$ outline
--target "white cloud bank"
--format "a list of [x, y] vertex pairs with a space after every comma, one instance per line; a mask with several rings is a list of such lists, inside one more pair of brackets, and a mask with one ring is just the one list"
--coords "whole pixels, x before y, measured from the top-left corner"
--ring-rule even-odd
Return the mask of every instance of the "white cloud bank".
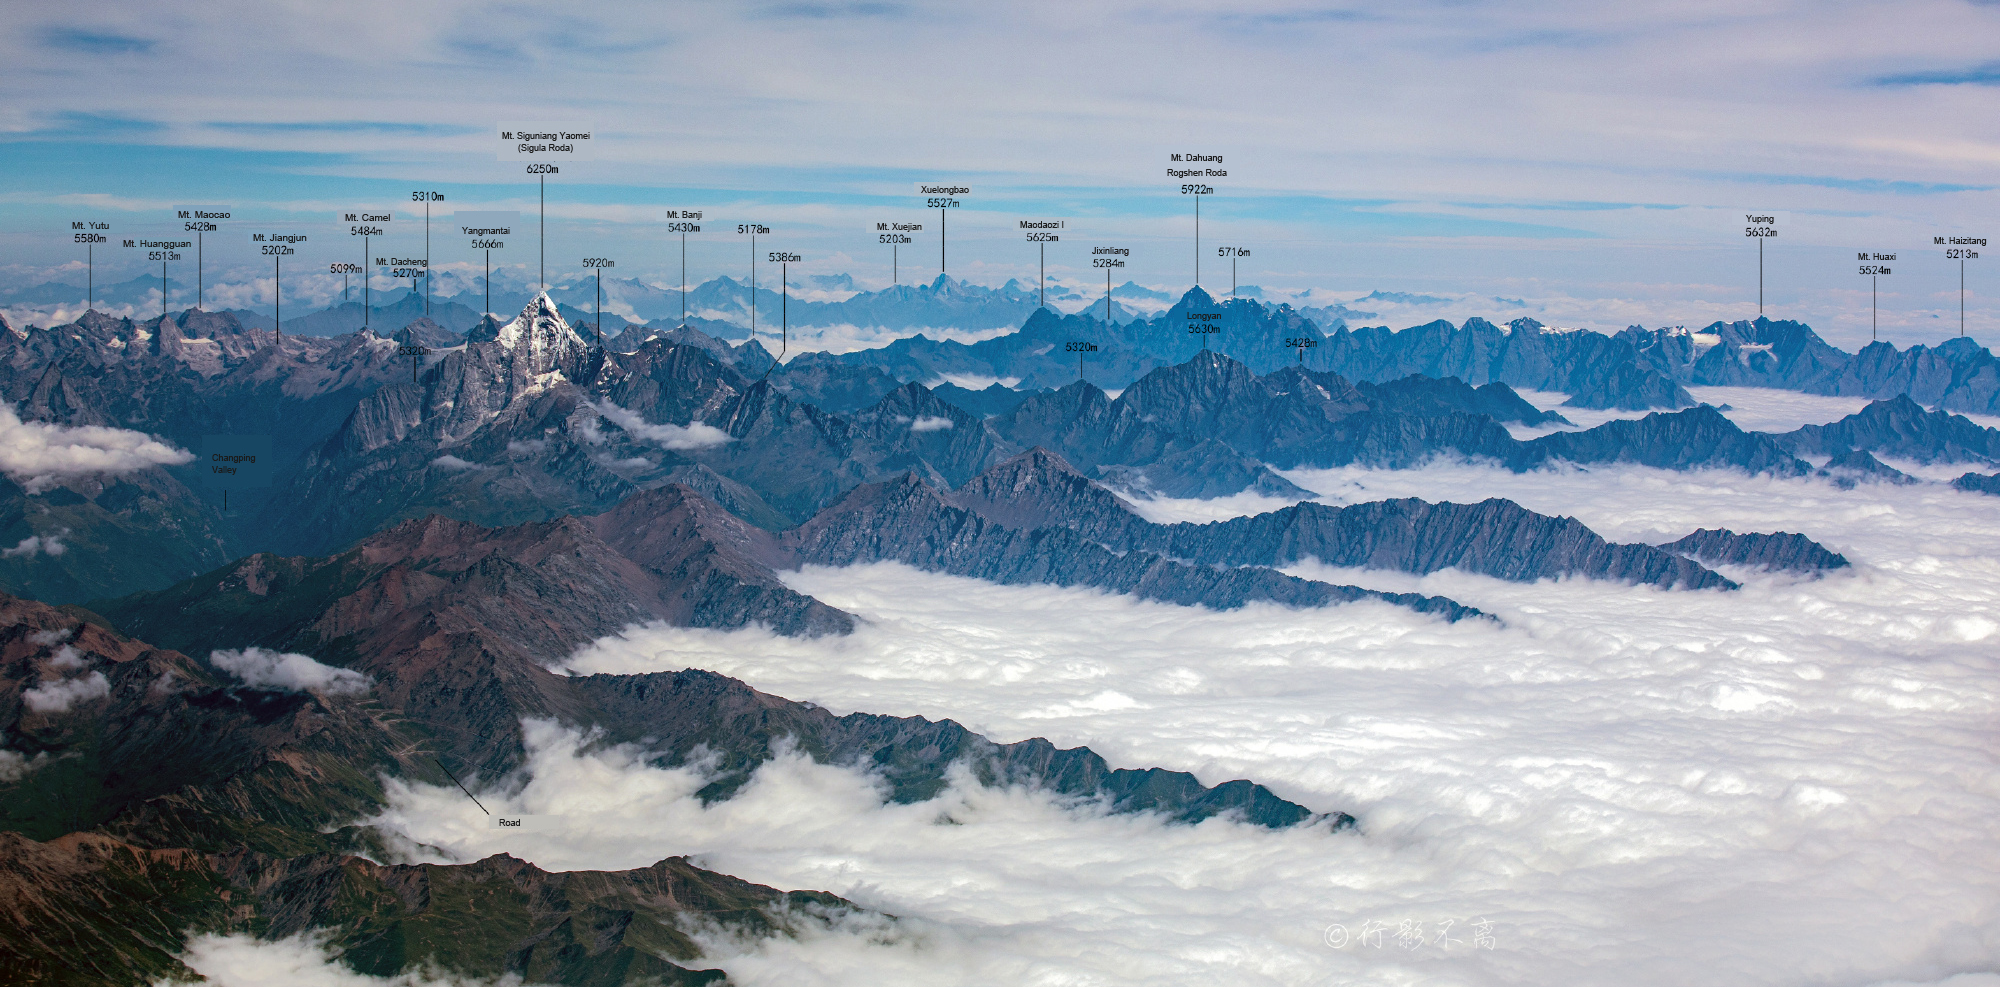
[[[394, 977], [378, 977], [359, 974], [333, 961], [321, 938], [306, 933], [274, 941], [260, 941], [251, 936], [205, 933], [191, 937], [182, 960], [217, 987], [416, 987], [520, 987], [522, 981], [513, 975], [496, 980], [460, 977], [437, 971], [415, 972]], [[166, 979], [154, 981], [154, 987], [182, 987], [180, 982]]]
[[363, 673], [323, 664], [303, 654], [276, 652], [256, 646], [238, 650], [213, 650], [210, 656], [211, 663], [255, 688], [300, 692], [314, 691], [337, 695], [365, 692], [372, 686], [372, 679]]
[[31, 711], [42, 713], [66, 713], [76, 704], [106, 697], [109, 692], [108, 679], [100, 672], [93, 671], [86, 676], [47, 681], [22, 693], [23, 701]]
[[133, 430], [96, 426], [71, 426], [21, 421], [13, 407], [0, 405], [0, 470], [32, 493], [38, 493], [71, 476], [99, 473], [123, 473], [154, 466], [182, 464], [193, 460], [193, 455]]
[[[854, 893], [896, 915], [968, 921], [994, 957], [1032, 956], [1045, 970], [1102, 983], [1384, 983], [1765, 984], [1921, 982], [2000, 967], [2000, 859], [1990, 855], [2000, 797], [1986, 750], [2000, 702], [2000, 504], [1947, 490], [1876, 487], [1844, 492], [1819, 482], [1622, 468], [1516, 475], [1474, 466], [1405, 471], [1320, 471], [1292, 477], [1341, 501], [1412, 495], [1465, 501], [1495, 495], [1581, 519], [1614, 539], [1676, 537], [1700, 526], [1802, 531], [1849, 555], [1857, 569], [1812, 582], [1752, 574], [1740, 593], [1678, 593], [1581, 580], [1525, 585], [1457, 574], [1319, 573], [1390, 588], [1443, 593], [1500, 615], [1505, 624], [1444, 624], [1374, 603], [1303, 612], [1257, 606], [1222, 615], [1052, 587], [998, 587], [887, 566], [801, 572], [790, 584], [867, 619], [854, 637], [807, 642], [753, 632], [642, 631], [583, 650], [569, 664], [579, 672], [706, 667], [829, 709], [953, 717], [1004, 742], [1037, 735], [1096, 748], [1118, 765], [1193, 769], [1207, 782], [1250, 776], [1315, 809], [1355, 811], [1364, 833], [1305, 845], [1239, 828], [1210, 863], [1167, 827], [1107, 837], [1082, 821], [1045, 824], [1037, 848], [997, 846], [934, 879], [860, 845], [714, 850], [711, 862], [757, 881]], [[1393, 948], [1400, 922], [1481, 917], [1498, 922], [1499, 948], [1476, 956]], [[1386, 922], [1392, 945], [1377, 953], [1301, 945], [1303, 932]], [[840, 951], [785, 944], [804, 966], [837, 966]], [[906, 834], [913, 858], [958, 832]]]
[[[1850, 555], [1857, 569], [1812, 582], [1751, 574], [1740, 593], [1681, 593], [1580, 580], [1524, 585], [1459, 574], [1336, 573], [1382, 586], [1446, 593], [1504, 619], [1450, 625], [1374, 602], [1303, 612], [1259, 605], [1223, 614], [1056, 587], [1002, 587], [886, 565], [796, 573], [789, 583], [866, 619], [852, 637], [801, 642], [756, 631], [641, 630], [585, 648], [568, 665], [583, 673], [706, 667], [833, 710], [950, 716], [1003, 742], [1035, 736], [1095, 747], [1116, 765], [1193, 769], [1206, 783], [1249, 776], [1314, 809], [1355, 811], [1361, 832], [1267, 831], [1219, 819], [1190, 827], [1066, 806], [1032, 793], [956, 787], [920, 806], [884, 806], [867, 776], [786, 756], [763, 768], [734, 800], [701, 806], [702, 771], [650, 768], [634, 750], [594, 748], [573, 731], [529, 723], [530, 774], [492, 792], [489, 807], [562, 818], [543, 832], [499, 833], [455, 788], [399, 787], [378, 823], [412, 854], [420, 841], [465, 861], [503, 850], [550, 868], [629, 867], [688, 852], [703, 865], [776, 887], [825, 889], [901, 918], [895, 925], [749, 943], [703, 938], [736, 983], [1449, 984], [1709, 985], [1926, 984], [1993, 987], [2000, 964], [2000, 784], [1992, 770], [1991, 725], [2000, 713], [2000, 504], [1947, 490], [1876, 487], [1844, 492], [1822, 483], [1624, 468], [1518, 476], [1468, 466], [1396, 472], [1327, 471], [1308, 477], [1337, 498], [1510, 496], [1626, 540], [1706, 526], [1801, 530]], [[1493, 949], [1472, 948], [1480, 918], [1492, 921]], [[1403, 923], [1422, 924], [1423, 944], [1401, 949]], [[1371, 926], [1385, 930], [1380, 948], [1353, 942]], [[1336, 923], [1349, 939], [1340, 949], [1323, 938]]]
[[46, 752], [38, 753], [31, 758], [16, 751], [0, 749], [0, 783], [12, 783], [20, 781], [29, 774], [46, 765], [51, 760]]
[[701, 422], [694, 422], [684, 426], [648, 423], [637, 413], [607, 401], [600, 404], [586, 402], [597, 414], [639, 439], [657, 444], [668, 450], [687, 450], [714, 447], [728, 442], [732, 439], [726, 432]]
[[65, 644], [58, 648], [51, 657], [49, 661], [49, 667], [65, 673], [79, 671], [87, 667], [87, 662], [73, 646]]
[[59, 533], [45, 536], [32, 535], [23, 539], [13, 547], [0, 550], [0, 558], [32, 557], [38, 554], [45, 554], [51, 557], [59, 557], [67, 551], [68, 546], [60, 541], [60, 534], [68, 534], [68, 528]]

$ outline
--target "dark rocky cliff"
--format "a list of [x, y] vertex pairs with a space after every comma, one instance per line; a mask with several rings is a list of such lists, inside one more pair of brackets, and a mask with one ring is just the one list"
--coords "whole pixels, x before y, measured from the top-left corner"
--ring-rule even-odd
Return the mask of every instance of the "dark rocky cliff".
[[1982, 427], [1962, 416], [1941, 410], [1926, 410], [1905, 394], [1871, 403], [1865, 409], [1827, 425], [1808, 425], [1780, 437], [1780, 441], [1802, 455], [1839, 455], [1854, 449], [1923, 462], [2000, 462], [2000, 430]]
[[1650, 546], [1610, 544], [1574, 518], [1542, 516], [1501, 498], [1468, 505], [1404, 499], [1338, 507], [1306, 502], [1268, 514], [1203, 525], [1183, 524], [1155, 528], [1141, 544], [1195, 562], [1277, 566], [1314, 558], [1329, 565], [1388, 569], [1422, 574], [1449, 568], [1514, 581], [1575, 576], [1684, 589], [1735, 588], [1733, 583], [1704, 568]]
[[892, 559], [923, 569], [1013, 585], [1040, 584], [1093, 587], [1181, 605], [1231, 609], [1253, 602], [1270, 602], [1297, 607], [1314, 607], [1363, 599], [1379, 599], [1456, 620], [1479, 613], [1445, 598], [1383, 593], [1304, 580], [1261, 567], [1215, 567], [1188, 563], [1145, 551], [1115, 552], [1064, 527], [1013, 529], [950, 503], [945, 494], [908, 475], [900, 479], [859, 487], [801, 527], [782, 536], [782, 543], [798, 562], [845, 566]]
[[0, 884], [9, 890], [0, 909], [0, 978], [11, 984], [141, 984], [193, 976], [178, 958], [194, 933], [248, 932], [271, 938], [318, 932], [347, 968], [378, 978], [438, 968], [463, 976], [525, 978], [537, 983], [603, 987], [722, 984], [722, 971], [701, 968], [701, 951], [682, 929], [688, 922], [715, 922], [747, 936], [769, 935], [857, 909], [834, 895], [810, 891], [783, 892], [692, 866], [678, 856], [634, 870], [549, 872], [505, 854], [462, 865], [383, 865], [358, 856], [327, 853], [288, 857], [246, 850], [211, 852], [137, 845], [98, 833], [74, 833], [43, 843], [0, 831]]
[[1785, 444], [1769, 434], [1744, 432], [1715, 408], [1704, 405], [1676, 413], [1655, 412], [1637, 420], [1616, 420], [1585, 431], [1556, 433], [1527, 442], [1523, 453], [1514, 460], [1518, 468], [1558, 461], [1578, 463], [1630, 463], [1666, 469], [1733, 468], [1748, 472], [1795, 476], [1808, 474], [1810, 466], [1794, 457]]
[[1202, 564], [1277, 567], [1313, 558], [1331, 565], [1387, 569], [1421, 574], [1451, 568], [1520, 582], [1573, 575], [1682, 588], [1730, 588], [1734, 584], [1696, 564], [1651, 546], [1610, 544], [1576, 519], [1541, 515], [1499, 498], [1468, 505], [1399, 499], [1341, 507], [1308, 502], [1269, 513], [1204, 524], [1157, 525], [1146, 520], [1120, 498], [1092, 483], [1058, 456], [1038, 448], [1002, 464], [949, 495], [950, 500], [1001, 524], [1023, 529], [1057, 525], [1119, 552], [1142, 551]]

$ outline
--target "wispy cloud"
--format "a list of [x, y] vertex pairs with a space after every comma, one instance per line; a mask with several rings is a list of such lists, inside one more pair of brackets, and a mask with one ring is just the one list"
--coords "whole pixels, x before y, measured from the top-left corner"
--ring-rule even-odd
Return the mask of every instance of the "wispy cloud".
[[1991, 86], [2000, 85], [2000, 61], [1972, 67], [1912, 72], [1883, 76], [1873, 80], [1876, 85], [1885, 86], [1961, 85], [1965, 84]]
[[221, 130], [247, 133], [300, 133], [367, 134], [374, 133], [443, 136], [458, 136], [485, 132], [484, 128], [437, 123], [387, 121], [211, 121], [204, 125]]
[[142, 54], [151, 52], [155, 45], [153, 40], [118, 33], [65, 27], [50, 27], [41, 33], [43, 43], [55, 49], [82, 54], [102, 56], [107, 55]]
[[904, 4], [873, 2], [788, 2], [771, 4], [756, 8], [757, 16], [773, 18], [819, 20], [866, 18], [872, 19], [901, 17], [910, 12]]
[[1975, 191], [1990, 191], [1997, 187], [1989, 184], [1970, 184], [1908, 181], [1873, 178], [1847, 178], [1818, 175], [1731, 173], [1719, 176], [1730, 181], [1753, 185], [1790, 185], [1818, 187], [1860, 192], [1896, 195], [1931, 195]]
[[123, 139], [163, 132], [167, 126], [158, 121], [111, 112], [60, 111], [47, 117], [39, 129], [41, 133], [56, 136], [90, 136]]

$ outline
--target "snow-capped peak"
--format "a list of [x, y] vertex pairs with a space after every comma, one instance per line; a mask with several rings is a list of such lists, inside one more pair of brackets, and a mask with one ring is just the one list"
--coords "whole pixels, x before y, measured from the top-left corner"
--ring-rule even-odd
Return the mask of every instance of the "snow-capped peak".
[[512, 351], [525, 344], [530, 355], [539, 356], [542, 352], [558, 346], [576, 345], [583, 346], [585, 341], [560, 316], [556, 305], [545, 291], [532, 298], [517, 318], [496, 330], [495, 341], [504, 349]]

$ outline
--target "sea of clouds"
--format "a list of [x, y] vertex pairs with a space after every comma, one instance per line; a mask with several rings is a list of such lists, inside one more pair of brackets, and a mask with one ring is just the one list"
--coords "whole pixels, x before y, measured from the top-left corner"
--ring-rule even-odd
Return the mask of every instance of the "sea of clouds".
[[[1709, 386], [1695, 386], [1686, 388], [1696, 401], [1721, 408], [1734, 424], [1745, 430], [1777, 433], [1790, 432], [1803, 425], [1829, 423], [1862, 410], [1871, 402], [1869, 398], [1828, 396], [1764, 388]], [[1571, 423], [1534, 426], [1508, 424], [1509, 431], [1518, 439], [1528, 440], [1559, 431], [1586, 429], [1614, 420], [1641, 418], [1654, 412], [1647, 410], [1609, 409], [1585, 409], [1563, 406], [1568, 394], [1520, 389], [1517, 393], [1539, 409], [1559, 413]]]
[[[2000, 501], [1937, 486], [1837, 488], [1822, 481], [1620, 467], [1520, 473], [1441, 463], [1424, 469], [1296, 471], [1288, 476], [1333, 503], [1406, 496], [1466, 502], [1501, 495], [1543, 512], [1575, 516], [1616, 541], [1664, 541], [1700, 527], [1804, 532], [1855, 563], [1819, 579], [1731, 570], [1742, 591], [1670, 591], [1577, 579], [1520, 584], [1446, 571], [1427, 576], [1298, 565], [1297, 574], [1450, 596], [1498, 617], [1450, 624], [1374, 601], [1305, 612], [1261, 605], [1221, 613], [1075, 589], [998, 586], [891, 565], [800, 571], [788, 583], [864, 619], [851, 637], [796, 641], [764, 632], [641, 627], [582, 649], [563, 664], [577, 673], [707, 668], [833, 710], [954, 718], [1002, 743], [1038, 736], [1095, 749], [1117, 766], [1188, 769], [1208, 783], [1249, 777], [1314, 810], [1353, 812], [1357, 829], [1268, 831], [1221, 818], [1186, 827], [1026, 792], [957, 784], [930, 803], [887, 806], [865, 772], [781, 756], [730, 801], [700, 804], [701, 767], [659, 768], [635, 748], [609, 748], [553, 723], [530, 722], [528, 772], [474, 787], [493, 809], [553, 817], [536, 832], [500, 832], [456, 789], [402, 785], [376, 824], [414, 859], [470, 860], [503, 850], [553, 869], [635, 867], [672, 854], [774, 887], [824, 889], [891, 916], [752, 943], [708, 932], [709, 959], [740, 983], [1309, 984], [2000, 984], [2000, 776], [1993, 739], [2000, 712]], [[189, 962], [227, 984], [232, 965], [311, 954], [308, 945], [207, 939]], [[1216, 503], [1154, 502], [1149, 510], [1215, 515]]]
[[902, 339], [922, 335], [933, 340], [949, 340], [970, 344], [1018, 332], [1019, 326], [1010, 324], [979, 329], [948, 327], [895, 328], [846, 324], [793, 326], [781, 331], [777, 325], [766, 325], [760, 317], [756, 337], [770, 354], [787, 362], [807, 352], [822, 352], [836, 355], [883, 347]]

